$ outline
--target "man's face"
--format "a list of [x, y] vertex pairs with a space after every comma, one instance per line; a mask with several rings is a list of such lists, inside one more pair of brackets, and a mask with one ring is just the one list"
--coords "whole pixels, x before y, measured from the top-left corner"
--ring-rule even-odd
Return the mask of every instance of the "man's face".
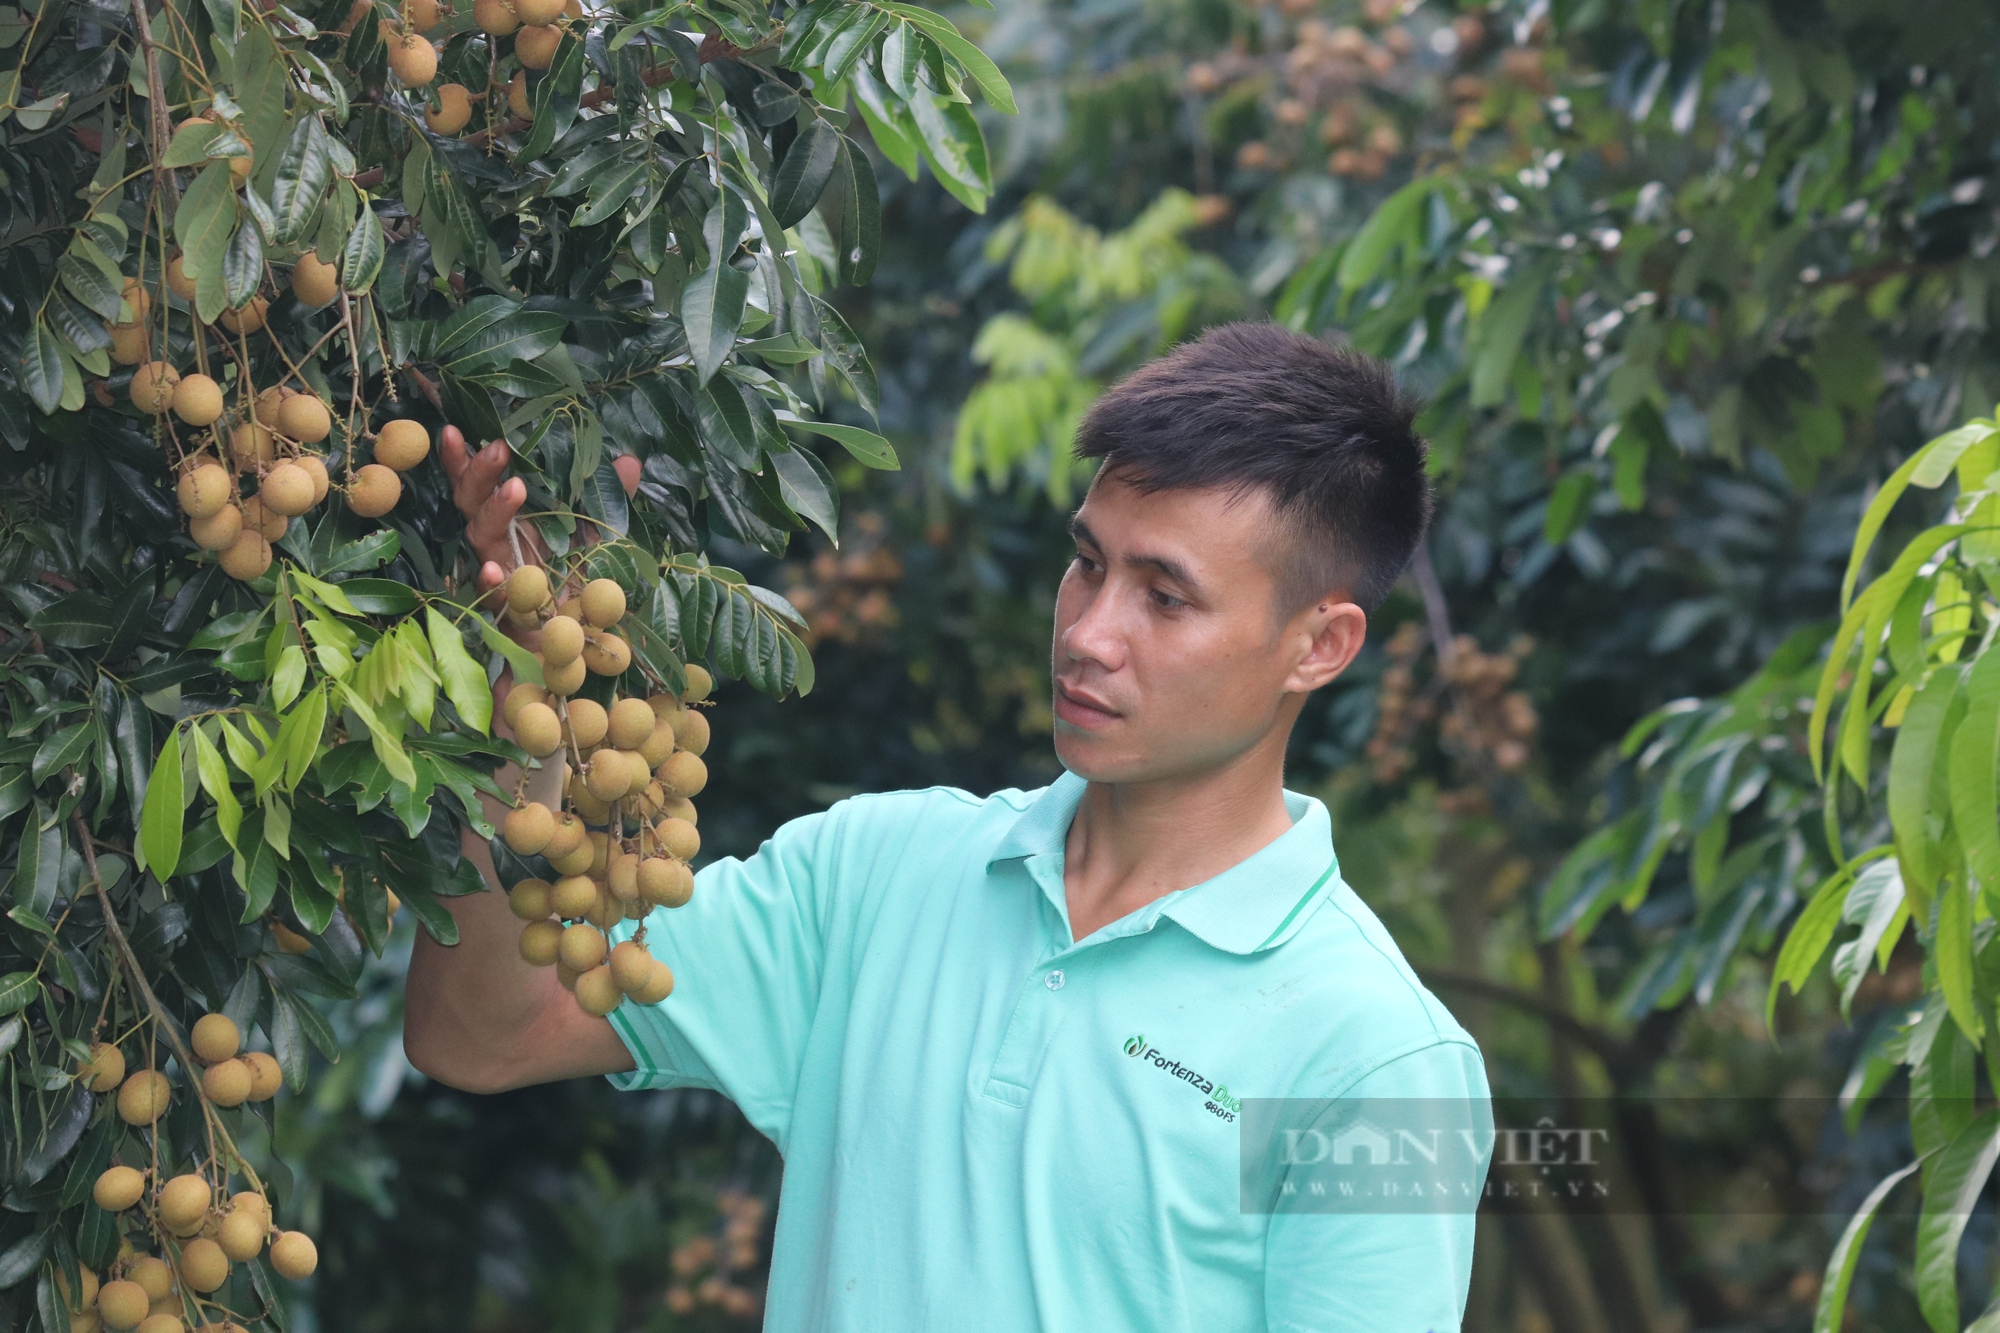
[[1056, 750], [1066, 768], [1091, 781], [1128, 783], [1192, 777], [1224, 766], [1275, 735], [1280, 746], [1305, 693], [1337, 675], [1359, 648], [1366, 621], [1359, 608], [1338, 598], [1284, 617], [1276, 607], [1272, 555], [1279, 549], [1276, 514], [1261, 492], [1239, 495], [1217, 490], [1138, 491], [1113, 473], [1100, 475], [1072, 523], [1079, 551], [1058, 589], [1052, 654]]

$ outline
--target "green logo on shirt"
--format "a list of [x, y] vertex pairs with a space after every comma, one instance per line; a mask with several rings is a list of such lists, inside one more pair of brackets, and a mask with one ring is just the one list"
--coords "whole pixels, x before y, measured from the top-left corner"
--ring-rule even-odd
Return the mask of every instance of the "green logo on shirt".
[[1123, 1049], [1126, 1055], [1133, 1057], [1141, 1056], [1147, 1048], [1146, 1038], [1142, 1035], [1137, 1035], [1128, 1039], [1124, 1044]]
[[1241, 1102], [1224, 1086], [1216, 1084], [1196, 1071], [1165, 1055], [1149, 1045], [1142, 1033], [1127, 1039], [1122, 1048], [1127, 1057], [1143, 1058], [1151, 1062], [1154, 1067], [1195, 1088], [1205, 1099], [1204, 1108], [1225, 1121], [1233, 1121], [1241, 1110]]

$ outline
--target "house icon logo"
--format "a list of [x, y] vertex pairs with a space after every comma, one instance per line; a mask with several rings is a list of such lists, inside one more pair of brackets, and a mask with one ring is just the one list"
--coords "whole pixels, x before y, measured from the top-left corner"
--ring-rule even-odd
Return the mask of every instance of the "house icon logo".
[[1331, 1136], [1329, 1157], [1333, 1164], [1343, 1166], [1389, 1165], [1392, 1161], [1390, 1136], [1365, 1119], [1359, 1119]]

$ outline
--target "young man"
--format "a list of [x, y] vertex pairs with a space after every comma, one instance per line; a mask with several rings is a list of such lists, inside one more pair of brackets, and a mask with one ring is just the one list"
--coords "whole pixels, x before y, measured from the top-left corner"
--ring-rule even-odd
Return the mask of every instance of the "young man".
[[[771, 1330], [1340, 1331], [1442, 1333], [1462, 1318], [1484, 1154], [1475, 1150], [1471, 1197], [1434, 1211], [1273, 1205], [1264, 1185], [1324, 1156], [1324, 1131], [1356, 1105], [1452, 1107], [1469, 1144], [1491, 1123], [1477, 1046], [1417, 980], [1380, 923], [1338, 874], [1326, 807], [1282, 788], [1286, 738], [1307, 696], [1345, 671], [1428, 522], [1425, 450], [1386, 367], [1266, 324], [1224, 326], [1142, 369], [1098, 401], [1076, 443], [1102, 466], [1072, 525], [1078, 552], [1058, 591], [1052, 652], [1056, 752], [1067, 773], [1046, 789], [980, 798], [950, 788], [859, 797], [783, 826], [752, 858], [706, 866], [690, 906], [653, 914], [647, 942], [680, 979], [668, 1001], [595, 1019], [515, 951], [518, 928], [500, 894], [450, 900], [463, 941], [449, 950], [420, 937], [409, 977], [406, 1046], [417, 1068], [475, 1092], [603, 1073], [621, 1088], [706, 1086], [732, 1098], [786, 1159], [766, 1317]], [[450, 431], [445, 454], [495, 584], [521, 490], [495, 446], [472, 459]]]

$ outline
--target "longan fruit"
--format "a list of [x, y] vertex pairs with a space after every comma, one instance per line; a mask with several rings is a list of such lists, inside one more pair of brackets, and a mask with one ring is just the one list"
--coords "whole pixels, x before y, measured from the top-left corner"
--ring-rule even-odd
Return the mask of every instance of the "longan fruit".
[[561, 29], [553, 25], [545, 26], [523, 26], [515, 35], [515, 53], [524, 69], [547, 70], [552, 63], [562, 37]]
[[224, 1013], [210, 1013], [197, 1020], [190, 1033], [190, 1041], [196, 1056], [205, 1063], [214, 1063], [234, 1057], [241, 1048], [241, 1033], [236, 1023]]
[[376, 463], [400, 472], [408, 470], [423, 462], [432, 447], [429, 433], [421, 423], [410, 419], [396, 419], [386, 423], [376, 435], [374, 454]]
[[79, 1066], [79, 1077], [85, 1081], [85, 1086], [92, 1092], [110, 1092], [125, 1079], [126, 1063], [122, 1050], [114, 1044], [96, 1041], [91, 1048], [91, 1058]]
[[603, 931], [592, 925], [579, 923], [565, 927], [559, 946], [558, 958], [564, 964], [581, 973], [597, 966], [603, 961], [608, 950], [608, 945]]
[[259, 1213], [268, 1224], [271, 1214], [269, 1200], [260, 1192], [253, 1190], [245, 1190], [232, 1195], [229, 1200], [229, 1207], [232, 1211], [239, 1210], [248, 1210]]
[[603, 824], [609, 820], [612, 808], [611, 802], [601, 800], [592, 794], [588, 786], [577, 782], [568, 793], [568, 799], [578, 815], [590, 824]]
[[694, 883], [693, 875], [687, 864], [662, 856], [653, 856], [643, 860], [639, 869], [639, 888], [641, 898], [646, 902], [669, 908], [682, 906], [691, 899]]
[[169, 261], [164, 275], [169, 289], [183, 300], [191, 304], [196, 300], [196, 285], [194, 280], [186, 274], [184, 266], [184, 256], [177, 251]]
[[641, 921], [651, 912], [651, 905], [636, 897], [624, 904], [624, 919], [630, 921]]
[[280, 387], [272, 387], [259, 392], [254, 400], [252, 416], [255, 421], [273, 431], [278, 427], [283, 403], [291, 392]]
[[606, 632], [600, 632], [586, 644], [581, 659], [591, 673], [606, 676], [616, 676], [623, 673], [630, 665], [632, 656], [629, 644], [619, 636]]
[[107, 326], [112, 341], [111, 358], [118, 365], [136, 365], [146, 360], [149, 352], [149, 338], [146, 326], [140, 323], [125, 324], [111, 324]]
[[683, 861], [691, 861], [699, 851], [700, 839], [696, 826], [686, 819], [670, 816], [655, 827], [655, 835], [671, 856]]
[[551, 693], [567, 697], [573, 694], [583, 686], [588, 673], [584, 658], [580, 657], [562, 667], [544, 667], [544, 683]]
[[592, 852], [588, 842], [581, 842], [566, 853], [544, 855], [558, 875], [567, 876], [584, 875], [589, 871], [592, 859]]
[[197, 427], [208, 426], [221, 417], [224, 405], [223, 395], [220, 386], [208, 375], [192, 373], [181, 378], [173, 390], [172, 405], [175, 414], [186, 424]]
[[599, 891], [597, 900], [585, 917], [586, 921], [594, 926], [607, 931], [624, 919], [624, 903], [606, 889]]
[[274, 1097], [283, 1085], [283, 1071], [275, 1057], [265, 1052], [257, 1051], [246, 1054], [243, 1058], [251, 1071], [253, 1082], [249, 1102], [256, 1103], [267, 1101]]
[[607, 870], [610, 847], [609, 835], [603, 832], [591, 831], [586, 834], [587, 843], [591, 850], [592, 860], [585, 874], [601, 882]]
[[172, 1177], [162, 1186], [157, 1203], [157, 1213], [162, 1224], [177, 1232], [190, 1233], [199, 1229], [212, 1203], [213, 1192], [208, 1180], [198, 1174], [188, 1173]]
[[92, 1197], [98, 1206], [112, 1212], [119, 1212], [134, 1206], [143, 1195], [145, 1186], [144, 1174], [131, 1167], [122, 1165], [114, 1165], [103, 1172], [93, 1184]]
[[468, 90], [456, 82], [442, 85], [437, 90], [440, 104], [437, 109], [426, 109], [425, 117], [427, 125], [434, 133], [447, 137], [459, 134], [470, 123], [471, 109]]
[[283, 1276], [292, 1280], [301, 1280], [311, 1275], [317, 1265], [317, 1249], [312, 1240], [302, 1232], [286, 1231], [281, 1233], [271, 1242], [269, 1258], [272, 1267]]
[[608, 861], [606, 883], [611, 893], [621, 901], [629, 901], [637, 897], [637, 875], [640, 859], [634, 854], [620, 850], [611, 854]]
[[129, 390], [130, 400], [141, 412], [156, 415], [166, 412], [171, 405], [180, 379], [178, 373], [170, 363], [163, 361], [152, 361], [140, 365], [134, 370]]
[[241, 308], [226, 309], [220, 314], [218, 322], [231, 333], [242, 334], [255, 333], [263, 328], [269, 303], [263, 296], [255, 296]]
[[584, 621], [598, 629], [608, 629], [617, 624], [626, 614], [627, 602], [623, 588], [616, 581], [606, 578], [590, 580], [583, 590], [580, 598]]
[[294, 265], [291, 276], [291, 289], [296, 299], [304, 306], [314, 309], [322, 308], [331, 303], [339, 293], [339, 273], [337, 265], [321, 262], [313, 250], [308, 249]]
[[677, 748], [697, 756], [703, 755], [710, 741], [710, 725], [706, 717], [700, 710], [686, 709], [673, 722]]
[[663, 811], [668, 817], [678, 818], [698, 827], [698, 813], [692, 802], [685, 798], [669, 792], [665, 794], [661, 803]]
[[594, 1016], [605, 1017], [623, 1002], [624, 996], [609, 966], [601, 965], [579, 975], [574, 991], [580, 1008]]
[[561, 720], [547, 704], [531, 700], [520, 708], [512, 725], [517, 743], [533, 757], [543, 758], [555, 753], [562, 745]]
[[630, 993], [631, 1001], [643, 1005], [654, 1005], [662, 1002], [670, 995], [674, 987], [674, 977], [670, 968], [658, 959], [652, 959], [648, 979], [642, 987]]
[[351, 511], [363, 517], [379, 517], [392, 511], [401, 498], [402, 486], [400, 477], [394, 470], [380, 463], [370, 463], [357, 469], [348, 489], [348, 503]]
[[174, 1279], [171, 1267], [162, 1259], [153, 1255], [140, 1255], [131, 1260], [126, 1274], [127, 1278], [138, 1284], [152, 1302], [168, 1298], [172, 1294]]
[[272, 549], [268, 540], [255, 531], [245, 530], [240, 532], [230, 546], [221, 553], [219, 563], [226, 573], [241, 581], [252, 581], [262, 576], [269, 568], [273, 560]]
[[552, 887], [547, 881], [531, 878], [518, 881], [509, 892], [509, 905], [514, 915], [524, 921], [537, 921], [549, 917], [552, 911]]
[[231, 503], [207, 518], [193, 520], [190, 525], [190, 536], [201, 549], [217, 552], [224, 551], [232, 546], [243, 529], [243, 513], [237, 506]]
[[324, 461], [319, 455], [303, 454], [292, 460], [293, 464], [306, 472], [312, 484], [312, 504], [317, 505], [325, 499], [330, 490], [330, 478]]
[[620, 800], [630, 789], [632, 784], [631, 768], [618, 756], [617, 751], [600, 751], [589, 763], [586, 775], [586, 784], [591, 793], [601, 800], [609, 802]]
[[180, 1270], [183, 1281], [195, 1291], [205, 1294], [216, 1291], [228, 1281], [231, 1263], [222, 1248], [215, 1240], [200, 1236], [183, 1247], [180, 1257]]
[[523, 929], [519, 943], [519, 954], [524, 961], [534, 966], [543, 967], [553, 964], [557, 961], [559, 945], [563, 930], [563, 926], [552, 920], [541, 920], [529, 924]]
[[165, 1075], [149, 1069], [136, 1072], [124, 1080], [119, 1089], [117, 1105], [121, 1120], [130, 1125], [149, 1125], [155, 1122], [167, 1111], [171, 1098], [171, 1090]]
[[279, 464], [268, 473], [260, 484], [256, 498], [273, 513], [288, 517], [302, 515], [313, 506], [313, 477], [302, 467], [290, 461]]
[[230, 496], [230, 478], [228, 472], [216, 463], [206, 462], [184, 471], [177, 484], [177, 497], [182, 512], [193, 520], [211, 517], [228, 504]]
[[388, 62], [391, 69], [406, 87], [419, 88], [429, 85], [435, 78], [438, 66], [437, 50], [428, 39], [412, 32], [389, 44]]
[[558, 816], [556, 831], [544, 853], [549, 859], [570, 854], [589, 845], [583, 822], [566, 813]]
[[249, 470], [260, 464], [267, 464], [276, 460], [276, 440], [273, 430], [258, 418], [235, 426], [230, 435], [230, 452], [240, 471]]
[[615, 946], [611, 951], [609, 964], [614, 979], [622, 991], [632, 992], [641, 988], [650, 977], [652, 958], [643, 945], [627, 939]]
[[[186, 1333], [186, 1326], [174, 1311], [180, 1309], [177, 1303], [169, 1309], [157, 1310], [151, 1314], [138, 1325], [135, 1333]], [[228, 1333], [230, 1325], [214, 1326], [202, 1333]], [[71, 1333], [79, 1333], [73, 1326]]]
[[500, 37], [511, 35], [519, 28], [521, 21], [508, 0], [474, 0], [473, 13], [475, 24], [489, 35]]
[[225, 1256], [233, 1262], [247, 1262], [261, 1253], [270, 1221], [257, 1210], [246, 1210], [232, 1210], [220, 1223], [216, 1239]]
[[513, 0], [514, 11], [521, 24], [527, 26], [552, 25], [564, 14], [562, 0]]
[[125, 1278], [103, 1284], [96, 1294], [96, 1309], [98, 1316], [108, 1328], [121, 1330], [134, 1328], [149, 1314], [150, 1302], [139, 1285]]
[[240, 1105], [248, 1099], [254, 1081], [246, 1062], [232, 1058], [212, 1065], [203, 1075], [202, 1084], [204, 1094], [212, 1103], [226, 1108]]
[[642, 698], [627, 697], [616, 701], [609, 711], [608, 735], [612, 745], [621, 750], [637, 750], [651, 737], [658, 723], [651, 709]]
[[61, 1267], [57, 1266], [55, 1273], [56, 1286], [66, 1308], [77, 1311], [88, 1311], [94, 1306], [99, 1296], [100, 1286], [98, 1274], [87, 1266], [79, 1266], [80, 1289], [73, 1299], [68, 1281]]
[[550, 893], [551, 909], [555, 915], [567, 919], [581, 918], [596, 901], [598, 891], [595, 882], [586, 875], [578, 873], [561, 877], [552, 887]]
[[133, 276], [128, 276], [123, 279], [121, 290], [124, 311], [129, 311], [129, 319], [115, 323], [114, 327], [138, 326], [143, 324], [150, 312], [150, 293], [141, 279]]
[[590, 699], [572, 699], [566, 705], [567, 729], [579, 748], [586, 751], [594, 749], [604, 742], [609, 724], [608, 712], [600, 705]]
[[532, 121], [534, 117], [532, 105], [528, 91], [526, 70], [518, 70], [508, 86], [507, 97], [508, 110], [516, 117], [526, 121]]
[[282, 922], [273, 920], [270, 924], [271, 931], [281, 953], [297, 956], [309, 953], [313, 947], [311, 941]]
[[539, 565], [525, 564], [516, 568], [508, 577], [506, 583], [506, 597], [509, 609], [524, 614], [536, 611], [549, 600], [550, 586], [546, 570]]
[[332, 420], [329, 408], [315, 393], [299, 393], [287, 398], [281, 406], [279, 413], [279, 432], [301, 443], [314, 444], [326, 439], [330, 432]]
[[289, 523], [289, 517], [278, 512], [259, 497], [253, 495], [244, 501], [241, 506], [246, 527], [255, 531], [269, 541], [276, 541], [284, 535]]
[[575, 989], [577, 979], [580, 974], [557, 961], [555, 965], [555, 974], [560, 984], [567, 990], [573, 993]]
[[672, 694], [658, 693], [647, 697], [646, 701], [658, 720], [671, 724], [676, 716], [682, 709], [682, 705]]
[[672, 723], [655, 720], [653, 728], [637, 748], [637, 752], [649, 769], [657, 767], [675, 752], [676, 742]]
[[545, 667], [563, 667], [579, 658], [585, 645], [584, 631], [577, 621], [566, 615], [558, 614], [542, 625], [539, 644], [540, 654]]
[[441, 14], [436, 0], [405, 0], [403, 11], [405, 20], [411, 28], [418, 32], [427, 32], [435, 28], [441, 20]]
[[707, 698], [713, 687], [713, 678], [706, 668], [690, 662], [684, 669], [686, 687], [682, 693], [681, 698], [684, 704], [701, 702]]
[[516, 684], [511, 688], [503, 704], [502, 713], [504, 719], [510, 728], [514, 726], [522, 709], [531, 703], [547, 703], [546, 693], [538, 686], [526, 682]]
[[502, 836], [508, 847], [519, 855], [530, 856], [541, 853], [554, 835], [556, 827], [555, 815], [546, 806], [538, 802], [531, 802], [509, 812], [503, 821]]
[[657, 781], [648, 781], [641, 789], [636, 799], [640, 813], [647, 818], [654, 818], [664, 812], [665, 791]]
[[698, 795], [706, 785], [707, 771], [704, 761], [692, 752], [680, 751], [670, 756], [658, 766], [656, 775], [667, 792], [685, 799]]

